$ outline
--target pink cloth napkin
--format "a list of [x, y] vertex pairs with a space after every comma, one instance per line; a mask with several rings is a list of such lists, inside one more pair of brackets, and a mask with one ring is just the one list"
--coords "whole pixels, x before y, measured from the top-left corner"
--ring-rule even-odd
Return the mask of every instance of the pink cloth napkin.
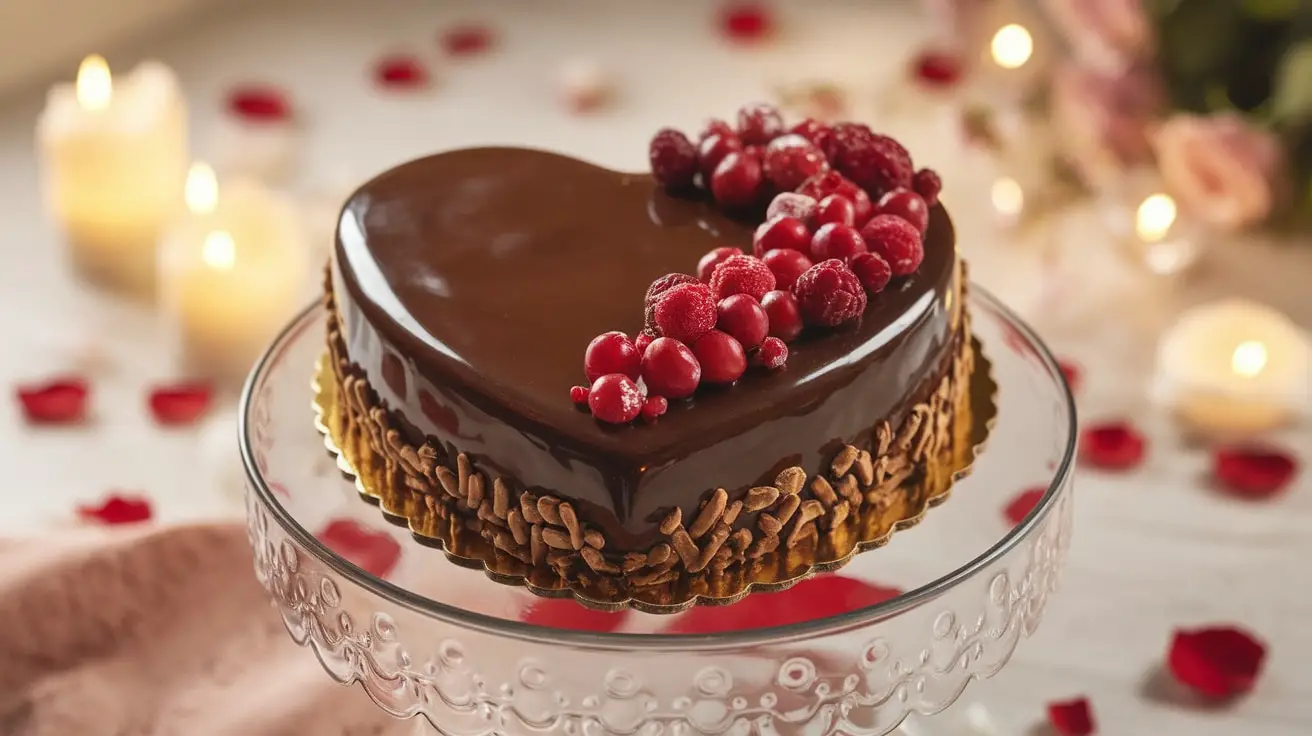
[[294, 646], [255, 578], [245, 528], [234, 521], [187, 525], [61, 530], [36, 539], [0, 540], [0, 736], [191, 736], [312, 734], [316, 736], [379, 736], [408, 733], [410, 725], [390, 718], [376, 708], [358, 687], [345, 688], [328, 679], [311, 652]]

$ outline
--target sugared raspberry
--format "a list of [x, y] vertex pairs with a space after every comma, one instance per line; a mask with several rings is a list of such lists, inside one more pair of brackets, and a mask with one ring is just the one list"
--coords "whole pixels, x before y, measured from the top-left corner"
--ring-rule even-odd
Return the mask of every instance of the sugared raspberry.
[[831, 165], [849, 179], [876, 197], [891, 189], [911, 186], [914, 173], [914, 168], [909, 153], [896, 141], [889, 137], [871, 132], [867, 126], [851, 123], [841, 123], [834, 126], [835, 155]]
[[812, 260], [816, 263], [830, 259], [845, 260], [859, 253], [864, 252], [868, 249], [859, 230], [851, 226], [835, 223], [830, 223], [819, 228], [813, 238], [810, 251]]
[[736, 135], [728, 134], [712, 134], [703, 139], [699, 145], [698, 152], [699, 167], [702, 174], [707, 183], [719, 164], [731, 153], [744, 151], [744, 144]]
[[742, 255], [743, 251], [739, 248], [733, 247], [720, 247], [707, 252], [699, 261], [697, 267], [697, 275], [699, 280], [705, 283], [709, 281], [715, 267], [725, 260], [735, 255]]
[[694, 393], [701, 379], [701, 367], [691, 349], [683, 343], [670, 338], [656, 338], [648, 347], [644, 353], [642, 364], [642, 373], [643, 379], [650, 393], [673, 399], [684, 398]]
[[887, 261], [894, 275], [903, 276], [913, 273], [919, 268], [924, 256], [922, 237], [914, 225], [899, 217], [888, 215], [877, 215], [863, 227], [861, 233], [870, 251], [879, 255]]
[[677, 285], [657, 298], [653, 314], [655, 325], [660, 335], [687, 343], [691, 343], [714, 327], [716, 316], [715, 301], [710, 288], [700, 282]]
[[762, 190], [763, 173], [760, 161], [744, 152], [729, 153], [716, 168], [710, 179], [710, 189], [716, 201], [726, 208], [746, 208], [756, 203]]
[[773, 273], [761, 260], [751, 256], [742, 255], [730, 257], [715, 268], [710, 283], [710, 289], [717, 300], [739, 293], [744, 293], [758, 300], [767, 292], [775, 288], [775, 279]]
[[726, 121], [716, 118], [708, 118], [699, 133], [698, 140], [699, 144], [711, 135], [719, 135], [737, 138], [737, 134], [731, 125]]
[[775, 370], [783, 367], [786, 363], [790, 351], [784, 341], [777, 337], [768, 337], [763, 342], [755, 357], [756, 361], [761, 365], [770, 370]]
[[856, 208], [850, 199], [836, 194], [825, 197], [817, 205], [814, 216], [814, 223], [817, 228], [826, 224], [835, 223], [850, 226], [854, 226], [856, 215]]
[[789, 289], [800, 275], [813, 265], [812, 261], [801, 251], [789, 249], [779, 249], [767, 252], [762, 256], [762, 260], [775, 276], [777, 289]]
[[626, 375], [635, 380], [639, 377], [641, 358], [641, 354], [624, 332], [612, 331], [596, 336], [586, 348], [584, 359], [585, 372], [589, 381], [594, 381], [601, 376], [613, 373]]
[[833, 134], [829, 125], [811, 118], [807, 118], [793, 126], [789, 132], [804, 137], [819, 148], [825, 155], [827, 159], [831, 157], [833, 152]]
[[593, 416], [602, 421], [613, 424], [625, 424], [636, 418], [640, 413], [646, 398], [633, 380], [623, 374], [609, 374], [597, 378], [592, 384], [588, 397], [588, 404]]
[[800, 251], [808, 251], [812, 234], [804, 222], [794, 217], [783, 216], [768, 220], [760, 225], [754, 233], [753, 242], [753, 253], [758, 257], [776, 249], [790, 249]]
[[668, 402], [666, 398], [661, 396], [649, 396], [646, 400], [642, 408], [641, 413], [643, 420], [647, 422], [653, 422], [659, 417], [664, 415], [668, 409]]
[[830, 195], [836, 194], [851, 200], [855, 208], [855, 225], [859, 226], [869, 219], [873, 212], [873, 208], [869, 195], [857, 185], [836, 171], [831, 170], [808, 179], [798, 188], [797, 192], [813, 198], [818, 201]]
[[655, 338], [653, 335], [643, 330], [634, 340], [634, 345], [640, 355], [645, 353], [647, 348]]
[[730, 384], [739, 379], [746, 370], [746, 356], [742, 345], [734, 338], [728, 334], [719, 330], [711, 330], [693, 344], [693, 352], [702, 368], [702, 378], [704, 382], [716, 384]]
[[698, 153], [696, 147], [682, 132], [669, 128], [662, 128], [652, 139], [649, 146], [649, 157], [652, 174], [655, 180], [667, 189], [674, 190], [686, 190], [693, 186], [695, 177], [698, 172]]
[[783, 134], [785, 128], [782, 116], [776, 107], [768, 104], [758, 103], [741, 107], [737, 114], [737, 124], [738, 132], [744, 143], [763, 145], [767, 144], [777, 137]]
[[766, 221], [781, 217], [793, 217], [800, 220], [809, 226], [817, 203], [815, 199], [806, 195], [792, 192], [783, 192], [776, 195], [769, 205], [766, 212]]
[[745, 350], [751, 350], [761, 344], [768, 332], [769, 323], [767, 314], [757, 300], [745, 294], [735, 294], [720, 301], [717, 306], [717, 318], [716, 329], [724, 332], [735, 338]]
[[577, 405], [587, 405], [590, 391], [588, 386], [575, 385], [570, 390], [570, 395], [571, 401]]
[[809, 141], [800, 135], [787, 134], [777, 137], [767, 145], [764, 152], [764, 169], [766, 177], [779, 191], [791, 191], [812, 176], [828, 169], [829, 165], [822, 151]]
[[923, 235], [927, 229], [929, 220], [929, 210], [923, 198], [915, 192], [907, 189], [895, 189], [885, 194], [880, 200], [876, 208], [879, 214], [896, 216], [908, 221]]
[[874, 253], [866, 252], [857, 255], [850, 260], [850, 267], [870, 295], [878, 294], [885, 288], [891, 279], [892, 275], [891, 266], [879, 255]]
[[646, 293], [644, 299], [644, 331], [655, 334], [654, 309], [660, 295], [678, 285], [688, 283], [698, 283], [698, 279], [692, 275], [681, 273], [670, 273], [653, 281]]
[[816, 264], [799, 278], [792, 289], [806, 324], [828, 327], [833, 327], [859, 318], [864, 310], [867, 300], [865, 291], [856, 275], [839, 259], [831, 259]]
[[938, 203], [942, 187], [942, 182], [940, 177], [934, 170], [926, 168], [916, 172], [913, 181], [913, 189], [924, 199], [927, 206], [932, 207]]
[[798, 303], [792, 291], [775, 290], [767, 293], [761, 300], [762, 307], [766, 311], [769, 321], [769, 327], [768, 334], [787, 342], [796, 339], [803, 329], [803, 321]]

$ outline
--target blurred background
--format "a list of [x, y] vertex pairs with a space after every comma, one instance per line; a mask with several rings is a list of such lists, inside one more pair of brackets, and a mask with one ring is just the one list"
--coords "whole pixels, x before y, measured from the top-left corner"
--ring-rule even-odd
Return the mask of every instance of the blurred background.
[[[0, 28], [0, 375], [13, 397], [0, 408], [0, 456], [9, 478], [0, 501], [0, 536], [41, 536], [74, 523], [201, 520], [241, 515], [242, 475], [236, 451], [236, 398], [242, 376], [270, 338], [318, 293], [338, 206], [354, 187], [385, 168], [432, 151], [501, 142], [552, 148], [620, 169], [645, 169], [649, 137], [666, 124], [691, 132], [753, 100], [775, 102], [792, 118], [857, 119], [902, 140], [920, 165], [938, 169], [971, 276], [1029, 320], [1066, 365], [1086, 431], [1075, 546], [1064, 589], [1037, 637], [990, 687], [1002, 705], [1003, 734], [1045, 727], [1044, 703], [1082, 695], [1095, 704], [1105, 733], [1312, 734], [1312, 606], [1306, 562], [1312, 555], [1312, 485], [1303, 469], [1312, 451], [1309, 342], [1312, 308], [1312, 4], [1298, 0], [672, 0], [668, 2], [356, 0], [3, 0]], [[1156, 698], [1150, 681], [1174, 627], [1234, 624], [1266, 642], [1266, 673], [1246, 699], [1203, 707]]]

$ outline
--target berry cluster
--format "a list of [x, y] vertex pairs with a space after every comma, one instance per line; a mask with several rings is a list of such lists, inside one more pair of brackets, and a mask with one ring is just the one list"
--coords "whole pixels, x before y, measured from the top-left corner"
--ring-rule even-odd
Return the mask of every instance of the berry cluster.
[[750, 255], [734, 247], [715, 248], [700, 259], [695, 274], [671, 273], [652, 282], [644, 299], [644, 329], [635, 339], [616, 331], [595, 337], [585, 352], [585, 372], [592, 385], [573, 387], [570, 397], [602, 421], [621, 425], [640, 417], [652, 422], [667, 410], [669, 400], [689, 397], [703, 384], [732, 385], [753, 364], [772, 371], [786, 365], [789, 343], [808, 327], [828, 330], [860, 319], [870, 297], [882, 291], [893, 278], [913, 274], [924, 260], [923, 238], [942, 183], [931, 169], [915, 170], [909, 153], [896, 141], [855, 123], [826, 124], [810, 119], [788, 128], [778, 110], [768, 105], [750, 105], [738, 111], [736, 127], [718, 119], [708, 122], [695, 144], [679, 130], [661, 129], [651, 141], [649, 155], [654, 179], [669, 191], [691, 193], [704, 190], [722, 208], [740, 212], [765, 211], [765, 218], [755, 232]]

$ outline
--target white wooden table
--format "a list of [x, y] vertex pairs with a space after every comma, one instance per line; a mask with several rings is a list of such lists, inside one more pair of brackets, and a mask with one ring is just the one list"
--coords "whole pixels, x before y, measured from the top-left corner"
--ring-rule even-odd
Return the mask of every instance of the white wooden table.
[[[949, 116], [921, 109], [875, 122], [904, 139], [920, 163], [939, 167], [973, 275], [1033, 320], [1058, 353], [1084, 365], [1087, 384], [1079, 400], [1084, 417], [1133, 413], [1151, 433], [1152, 451], [1143, 469], [1121, 476], [1081, 476], [1076, 538], [1066, 583], [1036, 638], [1023, 646], [1007, 672], [965, 698], [989, 695], [990, 714], [1003, 734], [1031, 733], [1049, 700], [1083, 694], [1092, 699], [1103, 734], [1271, 735], [1312, 733], [1312, 474], [1304, 473], [1284, 497], [1260, 505], [1235, 502], [1206, 489], [1207, 450], [1188, 445], [1146, 398], [1155, 336], [1180, 305], [1224, 294], [1252, 295], [1312, 326], [1312, 300], [1303, 284], [1312, 267], [1312, 249], [1241, 243], [1226, 246], [1184, 285], [1155, 284], [1126, 266], [1078, 215], [1042, 246], [996, 227], [986, 204], [992, 168], [959, 148]], [[765, 98], [777, 84], [820, 78], [853, 85], [857, 114], [872, 117], [879, 89], [902, 73], [901, 61], [926, 34], [914, 6], [887, 2], [792, 2], [783, 9], [783, 38], [762, 50], [733, 50], [715, 35], [705, 3], [528, 2], [297, 0], [232, 6], [138, 48], [107, 54], [120, 69], [142, 54], [163, 58], [181, 74], [191, 103], [196, 154], [213, 156], [223, 90], [247, 78], [283, 84], [293, 93], [301, 121], [300, 163], [284, 186], [305, 197], [322, 196], [423, 152], [475, 143], [526, 143], [558, 149], [617, 167], [641, 167], [648, 137], [661, 124], [693, 128], [708, 114], [730, 115], [740, 102]], [[154, 428], [143, 406], [148, 385], [172, 373], [167, 342], [152, 312], [88, 292], [63, 268], [56, 231], [42, 212], [32, 140], [42, 90], [34, 88], [0, 104], [0, 384], [85, 369], [95, 382], [95, 419], [82, 428], [37, 430], [24, 426], [13, 401], [0, 402], [0, 457], [9, 479], [0, 501], [0, 534], [27, 533], [67, 522], [73, 504], [117, 487], [149, 493], [165, 520], [240, 513], [230, 405], [201, 428], [167, 432]], [[1160, 663], [1173, 627], [1210, 622], [1239, 622], [1270, 641], [1268, 671], [1251, 697], [1222, 710], [1194, 710], [1153, 699], [1145, 684]], [[501, 47], [485, 57], [441, 65], [434, 89], [414, 94], [380, 93], [369, 82], [368, 66], [386, 50], [413, 47], [436, 59], [436, 30], [463, 18], [493, 21], [501, 33]], [[573, 117], [559, 104], [555, 83], [564, 59], [593, 57], [616, 76], [620, 95], [613, 110], [591, 117]], [[1277, 438], [1312, 459], [1312, 433], [1305, 424]]]

